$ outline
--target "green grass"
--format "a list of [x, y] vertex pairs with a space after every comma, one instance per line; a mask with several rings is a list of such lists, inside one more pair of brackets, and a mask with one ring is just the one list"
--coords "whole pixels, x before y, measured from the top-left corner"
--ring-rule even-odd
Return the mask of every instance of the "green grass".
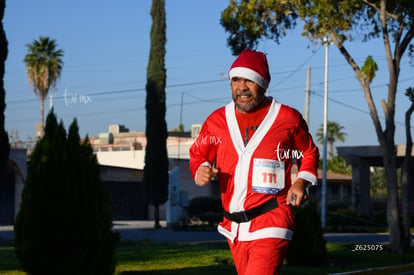
[[[139, 274], [148, 275], [194, 274], [201, 275], [212, 274], [216, 275], [236, 273], [228, 247], [226, 242], [190, 244], [157, 244], [150, 242], [123, 242], [118, 245], [116, 257], [117, 258], [116, 275], [123, 275]], [[327, 243], [328, 256], [326, 265], [319, 267], [298, 267], [285, 264], [282, 270], [282, 275], [326, 274], [364, 269], [369, 269], [390, 266], [399, 267], [399, 269], [393, 268], [399, 272], [408, 271], [414, 271], [414, 248], [410, 249], [408, 253], [401, 255], [390, 254], [386, 252], [386, 246], [384, 246], [385, 251], [366, 251], [352, 252], [354, 246], [350, 244], [339, 244]], [[0, 274], [12, 275], [21, 275], [26, 274], [21, 269], [12, 246], [0, 246]], [[381, 272], [376, 270], [375, 274], [391, 274], [390, 269]]]
[[141, 242], [139, 243], [133, 243], [121, 244], [117, 252], [117, 263], [116, 274], [182, 274], [186, 275], [195, 274], [199, 275], [210, 274], [236, 274], [232, 261], [231, 255], [226, 242], [215, 243], [193, 244], [184, 245], [168, 244], [156, 244], [149, 242]]

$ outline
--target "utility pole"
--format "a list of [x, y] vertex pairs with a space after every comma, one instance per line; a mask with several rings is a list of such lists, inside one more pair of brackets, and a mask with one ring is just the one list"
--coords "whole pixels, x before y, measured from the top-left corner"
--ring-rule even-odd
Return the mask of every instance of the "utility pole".
[[328, 111], [328, 66], [329, 40], [327, 37], [325, 41], [325, 68], [324, 91], [324, 107], [323, 130], [323, 169], [322, 184], [321, 195], [322, 199], [321, 204], [321, 218], [322, 228], [326, 228], [326, 202], [327, 180], [327, 133]]
[[[181, 97], [180, 112], [179, 123], [179, 127], [181, 127], [182, 123], [183, 104], [183, 100], [184, 92], [185, 91], [181, 92]], [[177, 162], [181, 161], [180, 160], [181, 141], [182, 135], [181, 129], [178, 130], [180, 131], [179, 134], [178, 145], [177, 158]]]
[[304, 114], [304, 118], [308, 125], [309, 125], [309, 116], [310, 98], [310, 84], [311, 68], [312, 67], [308, 66], [307, 71], [306, 87], [305, 94], [305, 103]]

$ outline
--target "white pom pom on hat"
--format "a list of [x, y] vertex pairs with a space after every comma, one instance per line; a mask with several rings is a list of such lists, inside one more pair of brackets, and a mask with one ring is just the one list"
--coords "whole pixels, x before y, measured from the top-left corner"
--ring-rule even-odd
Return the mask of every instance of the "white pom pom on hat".
[[267, 89], [269, 85], [271, 77], [270, 76], [266, 55], [262, 52], [246, 49], [239, 55], [233, 63], [229, 71], [229, 79], [232, 79], [234, 77], [240, 77], [248, 79], [255, 82], [259, 85], [265, 89]]

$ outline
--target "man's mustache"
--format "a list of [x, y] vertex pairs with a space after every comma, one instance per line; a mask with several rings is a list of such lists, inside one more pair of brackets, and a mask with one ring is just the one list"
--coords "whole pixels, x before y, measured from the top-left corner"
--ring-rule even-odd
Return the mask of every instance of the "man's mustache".
[[253, 96], [253, 93], [250, 91], [237, 91], [236, 94], [236, 96]]

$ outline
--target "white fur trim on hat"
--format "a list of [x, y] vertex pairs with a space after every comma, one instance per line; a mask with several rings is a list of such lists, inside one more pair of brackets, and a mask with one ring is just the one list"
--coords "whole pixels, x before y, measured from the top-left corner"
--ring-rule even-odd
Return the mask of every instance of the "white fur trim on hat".
[[255, 71], [245, 67], [233, 67], [229, 72], [229, 78], [231, 79], [234, 77], [240, 77], [248, 79], [255, 82], [259, 85], [265, 89], [267, 89], [269, 83], [259, 74]]

